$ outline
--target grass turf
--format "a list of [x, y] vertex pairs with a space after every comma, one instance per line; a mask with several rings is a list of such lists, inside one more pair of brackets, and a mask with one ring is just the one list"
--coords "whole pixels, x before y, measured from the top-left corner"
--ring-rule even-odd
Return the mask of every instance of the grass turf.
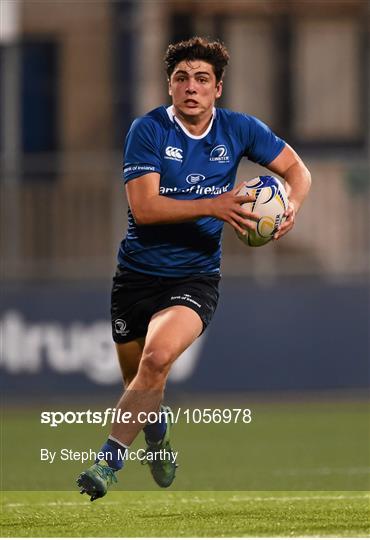
[[[181, 422], [174, 426], [172, 441], [174, 449], [179, 451], [178, 462], [180, 466], [172, 490], [193, 491], [370, 491], [369, 406], [367, 402], [342, 402], [304, 403], [252, 403], [253, 417], [251, 424], [240, 422], [229, 424]], [[70, 491], [78, 474], [91, 464], [91, 457], [84, 463], [78, 460], [62, 460], [61, 449], [70, 449], [74, 451], [99, 450], [106, 439], [109, 428], [91, 424], [65, 424], [55, 428], [40, 423], [40, 411], [36, 409], [6, 411], [2, 423], [3, 438], [2, 453], [4, 466], [2, 470], [2, 490]], [[137, 461], [129, 461], [122, 473], [122, 480], [116, 488], [127, 491], [151, 491], [155, 486], [146, 468]], [[40, 448], [56, 452], [56, 459], [52, 464], [40, 459]], [[141, 434], [131, 449], [146, 447]]]
[[[108, 430], [95, 425], [68, 425], [52, 428], [40, 424], [40, 409], [32, 408], [7, 410], [2, 417], [2, 449], [2, 517], [1, 532], [3, 537], [166, 537], [314, 536], [361, 537], [370, 535], [369, 514], [370, 505], [369, 482], [369, 405], [367, 401], [325, 402], [237, 403], [238, 407], [251, 406], [254, 415], [251, 424], [198, 424], [182, 422], [174, 426], [173, 443], [179, 454], [180, 466], [174, 486], [167, 490], [156, 489], [147, 468], [136, 462], [129, 463], [119, 475], [119, 482], [106, 497], [93, 503], [73, 489], [76, 477], [89, 463], [55, 460], [54, 465], [40, 461], [40, 448], [60, 449], [64, 447], [82, 450], [89, 448], [99, 450]], [[74, 407], [70, 405], [67, 410], [83, 410], [84, 406]], [[42, 410], [61, 410], [57, 407], [46, 407]], [[225, 401], [224, 407], [236, 405]], [[215, 401], [213, 407], [222, 405]]]
[[112, 492], [105, 498], [92, 503], [75, 492], [8, 492], [2, 496], [2, 536], [11, 537], [193, 537], [292, 536], [315, 536], [362, 537], [370, 534], [369, 511], [370, 494], [363, 492], [236, 492], [169, 492], [147, 491], [143, 492]]

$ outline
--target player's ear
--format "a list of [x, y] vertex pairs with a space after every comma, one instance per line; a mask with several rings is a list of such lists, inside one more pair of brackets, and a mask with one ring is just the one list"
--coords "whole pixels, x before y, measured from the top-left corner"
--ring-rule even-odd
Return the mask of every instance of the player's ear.
[[170, 79], [168, 79], [168, 93], [171, 97], [172, 96], [172, 92], [171, 83]]
[[222, 94], [223, 86], [223, 82], [221, 79], [216, 85], [216, 99], [220, 98]]

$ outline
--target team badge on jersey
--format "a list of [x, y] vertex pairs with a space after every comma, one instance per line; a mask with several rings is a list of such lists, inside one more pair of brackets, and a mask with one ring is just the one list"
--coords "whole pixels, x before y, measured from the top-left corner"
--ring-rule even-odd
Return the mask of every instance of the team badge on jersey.
[[226, 163], [230, 161], [230, 158], [228, 154], [228, 150], [226, 146], [221, 144], [213, 148], [210, 153], [210, 161], [222, 162]]

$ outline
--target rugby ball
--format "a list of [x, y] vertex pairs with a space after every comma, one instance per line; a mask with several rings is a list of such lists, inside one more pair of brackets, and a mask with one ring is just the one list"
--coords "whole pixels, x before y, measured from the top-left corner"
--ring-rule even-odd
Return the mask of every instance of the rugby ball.
[[260, 216], [260, 218], [256, 225], [256, 231], [248, 231], [244, 236], [237, 231], [237, 235], [242, 242], [252, 247], [256, 247], [264, 245], [270, 241], [278, 228], [285, 220], [284, 212], [288, 209], [288, 198], [283, 184], [276, 178], [272, 176], [259, 176], [248, 181], [238, 193], [239, 196], [252, 195], [257, 199], [253, 202], [243, 204], [242, 207], [249, 211], [254, 212]]

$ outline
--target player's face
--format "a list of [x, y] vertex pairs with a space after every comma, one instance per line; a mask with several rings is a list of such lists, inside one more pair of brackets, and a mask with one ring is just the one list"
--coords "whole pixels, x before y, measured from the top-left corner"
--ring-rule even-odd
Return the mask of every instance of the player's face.
[[200, 60], [188, 61], [185, 60], [179, 63], [172, 74], [169, 83], [169, 93], [172, 98], [173, 105], [177, 114], [186, 118], [192, 118], [193, 120], [202, 119], [208, 115], [211, 115], [215, 102], [222, 94], [222, 81], [216, 84], [216, 79], [212, 64]]

